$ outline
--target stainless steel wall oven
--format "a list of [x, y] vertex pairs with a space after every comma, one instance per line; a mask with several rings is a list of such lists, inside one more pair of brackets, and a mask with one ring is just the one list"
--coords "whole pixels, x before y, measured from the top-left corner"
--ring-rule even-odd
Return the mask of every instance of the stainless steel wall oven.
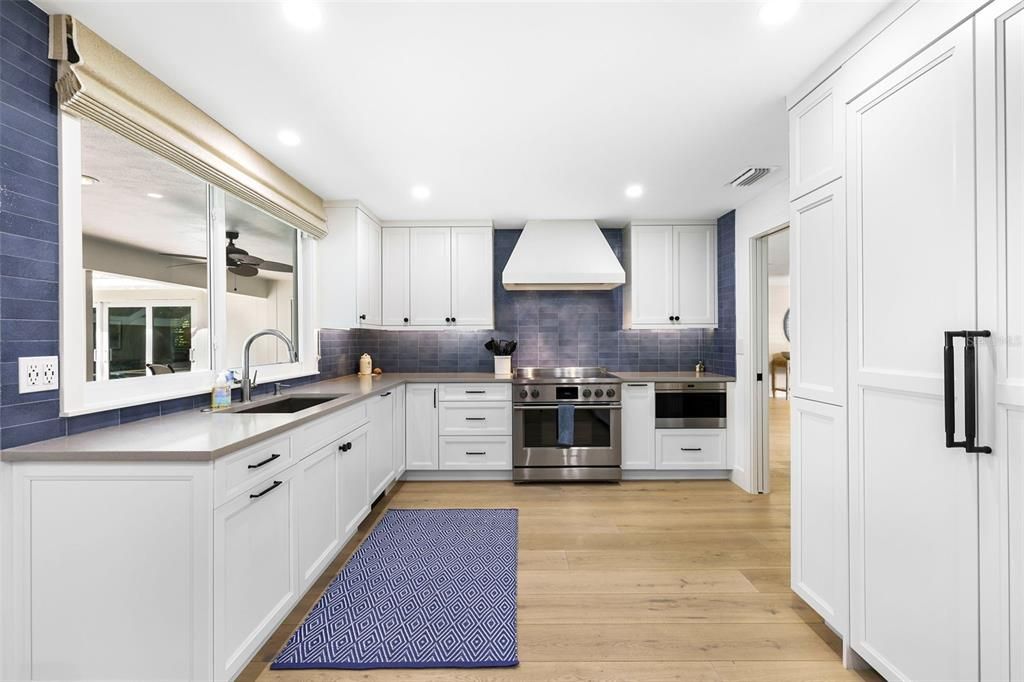
[[726, 408], [726, 382], [660, 382], [655, 384], [655, 427], [669, 429], [692, 428], [696, 429], [719, 428], [726, 428], [727, 419]]

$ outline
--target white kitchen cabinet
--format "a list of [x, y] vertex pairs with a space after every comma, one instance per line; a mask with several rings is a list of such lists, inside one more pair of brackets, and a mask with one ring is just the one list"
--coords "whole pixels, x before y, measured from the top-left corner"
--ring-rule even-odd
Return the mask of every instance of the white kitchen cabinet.
[[498, 383], [469, 383], [439, 384], [438, 389], [438, 401], [444, 403], [466, 401], [511, 401], [511, 383]]
[[410, 228], [390, 228], [382, 230], [382, 325], [389, 327], [400, 327], [409, 324], [411, 320], [410, 285]]
[[652, 470], [656, 468], [655, 455], [655, 396], [653, 383], [623, 383], [621, 387], [622, 417], [622, 469]]
[[403, 385], [394, 389], [393, 433], [394, 475], [396, 480], [400, 479], [406, 470], [406, 397], [407, 387]]
[[835, 89], [835, 78], [830, 78], [816, 88], [792, 108], [789, 115], [790, 171], [790, 199], [795, 200], [841, 177], [842, 169], [844, 134], [843, 102]]
[[357, 214], [357, 264], [358, 274], [357, 307], [359, 326], [379, 326], [381, 322], [381, 265], [382, 233], [380, 225], [360, 210]]
[[441, 436], [439, 445], [440, 469], [445, 470], [510, 470], [512, 466], [512, 436], [493, 436], [447, 437]]
[[451, 228], [445, 227], [411, 229], [409, 239], [410, 283], [410, 324], [417, 326], [443, 326], [450, 323], [451, 313]]
[[791, 378], [793, 396], [844, 406], [846, 398], [846, 208], [843, 183], [840, 179], [810, 193], [792, 204], [790, 230], [791, 272], [791, 337], [792, 347]]
[[406, 462], [408, 470], [438, 470], [438, 384], [407, 384], [406, 403]]
[[726, 429], [658, 429], [656, 433], [656, 468], [660, 470], [723, 470], [728, 468], [727, 438]]
[[356, 429], [343, 437], [338, 445], [337, 454], [340, 460], [338, 487], [340, 499], [340, 513], [342, 532], [342, 542], [346, 541], [356, 530], [359, 524], [369, 513], [371, 501], [368, 496], [367, 481], [368, 433], [371, 426], [367, 424]]
[[460, 401], [462, 402], [439, 402], [438, 431], [441, 436], [478, 435], [512, 435], [512, 406], [510, 401], [480, 402]]
[[369, 399], [369, 416], [370, 420], [369, 443], [367, 462], [367, 489], [368, 499], [371, 503], [383, 492], [394, 477], [394, 452], [393, 448], [394, 428], [394, 393], [390, 390]]
[[300, 591], [305, 591], [312, 584], [340, 550], [342, 534], [339, 479], [341, 462], [337, 452], [341, 441], [336, 441], [323, 447], [297, 464], [298, 470], [297, 480], [298, 550]]
[[456, 326], [477, 327], [488, 327], [493, 325], [493, 231], [489, 229], [454, 227], [451, 231], [451, 316]]
[[848, 590], [848, 547], [846, 411], [841, 407], [795, 397], [791, 402], [791, 588], [820, 614], [837, 633], [844, 636], [848, 630], [847, 600]]
[[215, 510], [213, 520], [214, 563], [213, 567], [215, 672], [218, 679], [231, 678], [249, 661], [287, 612], [298, 595], [300, 584], [296, 551], [298, 530], [295, 487], [298, 468], [294, 465]]
[[624, 293], [624, 327], [638, 329], [667, 329], [685, 327], [717, 327], [717, 226], [711, 222], [673, 225], [634, 221], [627, 230], [625, 254], [627, 277]]

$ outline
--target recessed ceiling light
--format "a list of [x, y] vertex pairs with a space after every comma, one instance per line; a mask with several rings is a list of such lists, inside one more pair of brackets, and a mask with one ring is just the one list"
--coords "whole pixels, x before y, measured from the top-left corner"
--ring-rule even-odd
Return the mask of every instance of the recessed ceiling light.
[[288, 129], [284, 129], [279, 131], [277, 135], [279, 142], [287, 146], [296, 146], [301, 143], [301, 139], [297, 132]]
[[411, 193], [414, 198], [420, 200], [424, 200], [430, 197], [431, 193], [429, 188], [425, 186], [421, 185], [413, 186]]
[[282, 6], [283, 12], [287, 20], [295, 27], [304, 30], [312, 30], [320, 26], [322, 19], [320, 5], [309, 0], [286, 0]]
[[160, 199], [164, 198], [164, 194], [156, 193], [151, 192], [146, 194], [147, 197], [155, 199]]
[[642, 196], [644, 192], [643, 186], [639, 184], [632, 184], [627, 187], [625, 191], [626, 196], [630, 198], [638, 198]]
[[760, 18], [765, 24], [773, 26], [780, 25], [791, 19], [797, 13], [800, 4], [800, 0], [769, 0], [760, 8]]
[[87, 175], [81, 175], [81, 186], [88, 186], [96, 184], [100, 182], [97, 178]]

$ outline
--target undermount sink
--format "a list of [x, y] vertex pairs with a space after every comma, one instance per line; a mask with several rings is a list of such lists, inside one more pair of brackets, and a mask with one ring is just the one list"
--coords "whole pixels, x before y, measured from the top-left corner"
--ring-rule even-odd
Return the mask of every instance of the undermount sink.
[[348, 394], [337, 394], [335, 395], [298, 395], [286, 396], [273, 400], [262, 401], [258, 403], [233, 409], [232, 413], [263, 413], [290, 414], [302, 411], [342, 397]]

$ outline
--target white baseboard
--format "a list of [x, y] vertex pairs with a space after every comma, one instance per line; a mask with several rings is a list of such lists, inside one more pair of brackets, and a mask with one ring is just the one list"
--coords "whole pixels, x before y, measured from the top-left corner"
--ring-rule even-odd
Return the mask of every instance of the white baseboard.
[[730, 480], [731, 470], [622, 470], [622, 480]]
[[401, 480], [410, 481], [476, 481], [511, 480], [512, 476], [511, 470], [406, 470]]

